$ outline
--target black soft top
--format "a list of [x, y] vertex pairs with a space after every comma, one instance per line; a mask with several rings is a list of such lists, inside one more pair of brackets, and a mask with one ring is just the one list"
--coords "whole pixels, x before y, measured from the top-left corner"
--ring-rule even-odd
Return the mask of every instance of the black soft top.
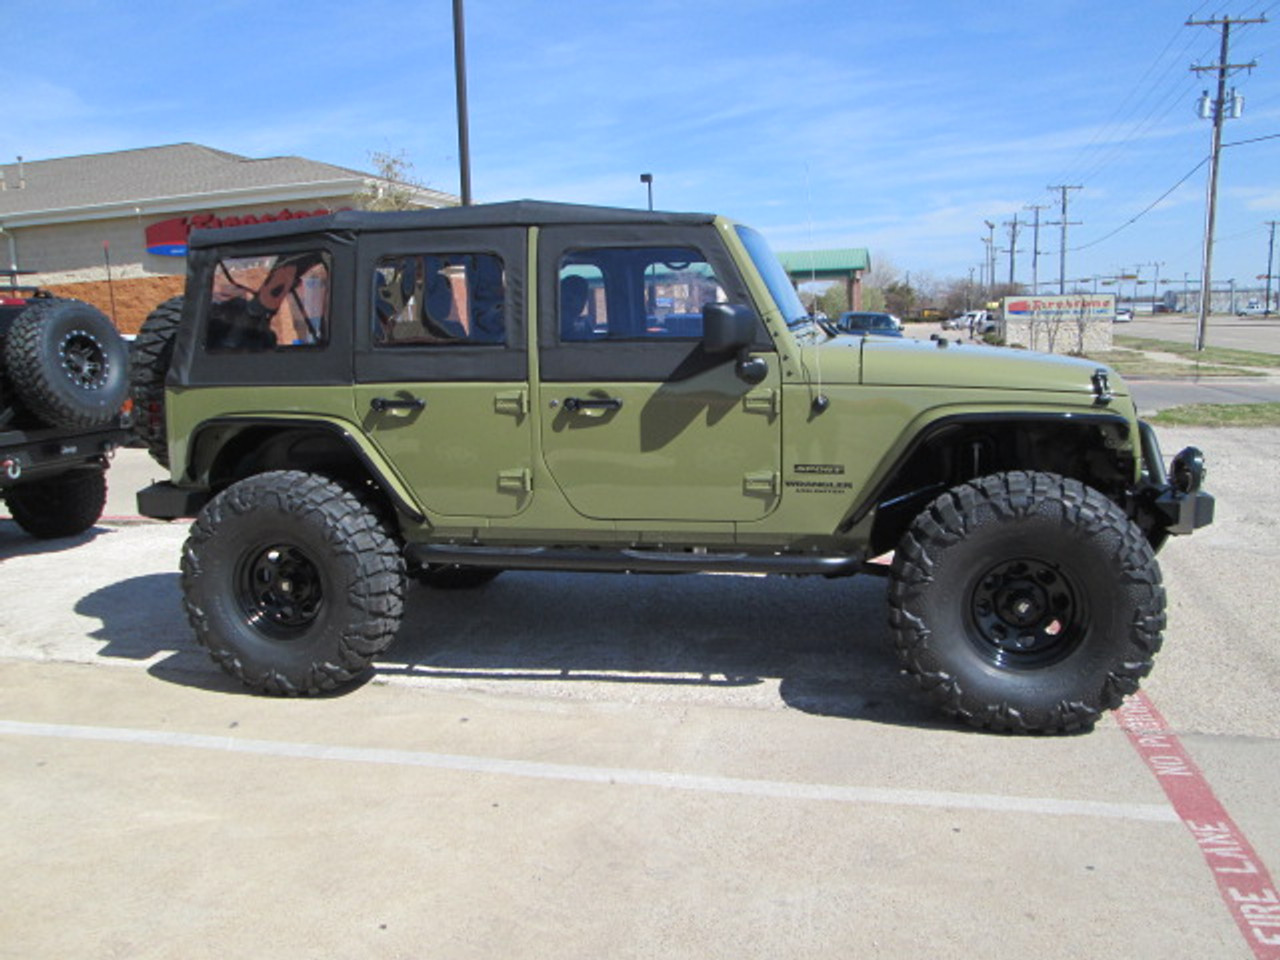
[[329, 214], [270, 223], [192, 231], [188, 244], [195, 249], [223, 244], [332, 232], [369, 232], [447, 228], [592, 224], [705, 225], [715, 221], [712, 214], [658, 212], [642, 210], [527, 200], [436, 209], [384, 212], [345, 210]]

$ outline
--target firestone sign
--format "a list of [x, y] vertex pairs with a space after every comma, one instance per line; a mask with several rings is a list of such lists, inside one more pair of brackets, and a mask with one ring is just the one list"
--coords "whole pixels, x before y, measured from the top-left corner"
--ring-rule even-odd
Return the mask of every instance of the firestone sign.
[[1007, 319], [1015, 318], [1041, 322], [1068, 321], [1075, 322], [1094, 320], [1114, 319], [1115, 299], [1113, 294], [1102, 295], [1051, 295], [1032, 297], [1018, 297], [1006, 298], [1004, 302], [1004, 312]]
[[190, 232], [195, 229], [214, 229], [291, 220], [326, 215], [334, 211], [324, 208], [308, 211], [292, 211], [287, 208], [276, 213], [237, 215], [222, 217], [211, 214], [200, 214], [157, 222], [145, 228], [146, 249], [149, 253], [160, 256], [185, 257]]
[[1113, 323], [1115, 316], [1115, 298], [1113, 294], [1092, 295], [1073, 294], [1066, 295], [1024, 296], [1008, 297], [1003, 300], [1003, 332], [1008, 344], [1051, 353], [1085, 354], [1111, 349], [1113, 341]]

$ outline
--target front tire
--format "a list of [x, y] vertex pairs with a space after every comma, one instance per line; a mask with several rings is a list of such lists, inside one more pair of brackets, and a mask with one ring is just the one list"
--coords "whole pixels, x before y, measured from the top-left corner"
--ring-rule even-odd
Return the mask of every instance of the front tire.
[[1006, 732], [1063, 733], [1090, 728], [1103, 711], [1117, 707], [1148, 673], [1162, 642], [1165, 598], [1159, 567], [1144, 534], [1115, 503], [1081, 483], [1052, 474], [1013, 472], [979, 479], [942, 494], [914, 521], [898, 545], [890, 576], [890, 624], [900, 662], [943, 711], [980, 728]]
[[367, 507], [351, 492], [327, 478], [296, 471], [278, 471], [255, 475], [228, 488], [204, 507], [193, 525], [181, 559], [185, 610], [199, 641], [222, 668], [252, 689], [276, 695], [315, 694], [336, 689], [356, 679], [394, 639], [403, 611], [405, 570], [398, 546]]

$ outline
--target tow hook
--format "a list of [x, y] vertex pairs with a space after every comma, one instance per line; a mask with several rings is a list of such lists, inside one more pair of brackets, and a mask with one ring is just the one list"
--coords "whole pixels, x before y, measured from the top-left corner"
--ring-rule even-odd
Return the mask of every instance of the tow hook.
[[21, 478], [22, 470], [21, 463], [17, 460], [11, 458], [0, 461], [0, 468], [8, 479], [12, 481], [16, 481]]

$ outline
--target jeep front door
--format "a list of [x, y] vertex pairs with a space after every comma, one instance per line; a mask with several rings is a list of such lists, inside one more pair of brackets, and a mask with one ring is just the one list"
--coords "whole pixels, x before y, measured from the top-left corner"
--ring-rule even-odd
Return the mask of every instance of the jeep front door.
[[669, 242], [639, 243], [616, 228], [545, 229], [540, 240], [539, 416], [542, 453], [549, 474], [568, 503], [584, 517], [624, 521], [753, 521], [767, 515], [778, 503], [781, 441], [781, 385], [777, 362], [766, 357], [767, 371], [761, 381], [749, 384], [736, 373], [735, 356], [709, 356], [702, 344], [702, 306], [716, 302], [744, 302], [748, 296], [710, 226], [701, 231], [674, 230]]

